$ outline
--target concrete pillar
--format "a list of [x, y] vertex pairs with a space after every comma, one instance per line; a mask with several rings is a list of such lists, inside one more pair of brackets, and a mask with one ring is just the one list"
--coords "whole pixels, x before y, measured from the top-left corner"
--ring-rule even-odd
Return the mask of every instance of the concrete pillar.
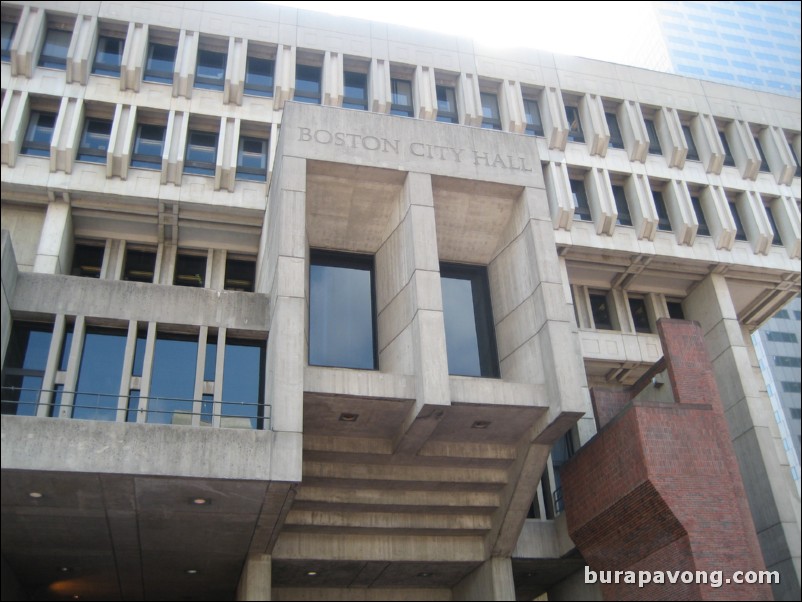
[[544, 130], [544, 134], [548, 144], [549, 149], [553, 149], [564, 151], [566, 146], [569, 126], [567, 119], [565, 107], [561, 91], [556, 87], [546, 87], [541, 92], [538, 98], [539, 107]]
[[654, 122], [661, 149], [669, 167], [683, 168], [687, 154], [688, 148], [678, 113], [674, 108], [666, 107], [662, 107], [655, 112]]
[[799, 502], [789, 473], [783, 469], [778, 452], [782, 447], [776, 436], [776, 426], [768, 399], [760, 394], [750, 356], [751, 341], [743, 334], [725, 276], [711, 273], [683, 302], [686, 317], [700, 322], [711, 359], [736, 455], [767, 569], [781, 571], [781, 581], [772, 588], [777, 600], [798, 599], [800, 590], [800, 525]]
[[639, 103], [629, 100], [625, 100], [619, 104], [616, 114], [626, 150], [629, 157], [630, 161], [636, 161], [645, 162], [648, 153], [649, 145], [649, 139], [644, 120]]
[[483, 601], [516, 600], [511, 561], [509, 557], [504, 558], [492, 557], [460, 581], [452, 590], [452, 600], [467, 601], [473, 600]]
[[572, 224], [575, 207], [566, 163], [549, 161], [543, 168], [544, 177], [550, 211], [554, 228], [561, 228], [570, 230]]
[[605, 157], [607, 152], [610, 134], [606, 119], [604, 107], [601, 98], [595, 94], [585, 94], [580, 99], [578, 107], [584, 133], [586, 143], [590, 154]]
[[256, 554], [248, 557], [245, 562], [236, 593], [236, 600], [241, 601], [246, 601], [250, 600], [259, 601], [267, 601], [272, 600], [271, 581], [271, 556], [266, 554]]
[[70, 272], [73, 247], [73, 234], [71, 216], [71, 208], [68, 202], [60, 200], [49, 203], [44, 222], [33, 268], [34, 272], [53, 274], [65, 274]]
[[0, 357], [0, 365], [5, 365], [5, 355], [13, 322], [10, 309], [10, 301], [13, 297], [16, 286], [18, 271], [16, 260], [10, 234], [7, 230], [2, 230], [0, 241], [0, 264], [2, 268], [2, 289], [0, 293], [0, 315], [1, 323], [0, 334], [2, 357]]
[[659, 220], [656, 210], [647, 175], [643, 174], [633, 173], [624, 183], [625, 194], [629, 202], [630, 211], [633, 225], [639, 239], [654, 240]]
[[614, 198], [612, 194], [612, 187], [608, 171], [600, 166], [587, 171], [584, 180], [592, 216], [597, 234], [613, 234], [618, 214]]

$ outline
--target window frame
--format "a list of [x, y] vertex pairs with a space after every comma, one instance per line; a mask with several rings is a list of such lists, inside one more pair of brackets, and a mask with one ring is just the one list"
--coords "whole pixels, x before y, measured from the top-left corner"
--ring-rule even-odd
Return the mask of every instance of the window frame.
[[[275, 60], [273, 59], [254, 55], [249, 53], [246, 58], [246, 67], [243, 88], [243, 95], [263, 97], [273, 97], [275, 82]], [[252, 81], [254, 77], [269, 77], [270, 84], [256, 83]], [[268, 66], [267, 73], [260, 73], [258, 66], [253, 62], [263, 62]]]
[[[72, 31], [48, 23], [37, 64], [37, 66], [51, 69], [66, 70], [66, 64], [70, 45], [72, 38]], [[54, 48], [63, 48], [63, 56], [54, 54], [45, 54], [49, 41]], [[60, 39], [60, 43], [54, 43], [50, 38], [52, 34], [61, 37], [66, 35], [66, 45], [62, 43], [65, 41]]]
[[12, 21], [2, 20], [0, 23], [0, 31], [2, 31], [2, 36], [0, 39], [0, 60], [3, 62], [10, 62], [10, 54], [17, 28], [17, 23]]
[[[214, 49], [201, 44], [198, 49], [196, 63], [195, 75], [193, 85], [194, 88], [218, 91], [223, 91], [225, 87], [225, 83], [227, 62], [227, 51]], [[202, 73], [202, 69], [210, 72], [214, 71], [215, 74]], [[210, 59], [216, 58], [217, 64]], [[222, 61], [222, 68], [218, 63]]]
[[614, 111], [605, 111], [605, 119], [610, 133], [610, 137], [608, 143], [608, 148], [611, 148], [624, 150], [625, 148], [624, 142], [617, 116]]
[[[106, 164], [107, 160], [107, 155], [111, 141], [111, 133], [113, 125], [111, 120], [95, 117], [87, 116], [84, 120], [84, 125], [76, 154], [76, 161], [95, 163], [98, 164]], [[91, 132], [90, 129], [100, 125], [104, 126], [108, 133]], [[104, 138], [106, 142], [106, 148], [104, 149], [101, 142]]]
[[[102, 34], [98, 38], [91, 71], [92, 75], [119, 77], [121, 72], [122, 59], [125, 45], [125, 38], [106, 34]], [[118, 53], [109, 52], [105, 46], [113, 41], [118, 45]], [[106, 58], [101, 59], [101, 55], [108, 55], [108, 59]]]
[[[162, 170], [162, 165], [166, 135], [166, 125], [157, 124], [145, 122], [137, 122], [136, 127], [134, 140], [131, 152], [131, 159], [130, 166], [136, 168]], [[144, 138], [142, 135], [143, 128], [160, 128], [162, 133], [159, 154], [147, 153], [138, 152], [141, 151], [142, 140], [156, 140], [153, 138]]]
[[[391, 78], [391, 107], [390, 114], [398, 116], [411, 117], [415, 117], [414, 106], [413, 85], [412, 80], [403, 78]], [[396, 86], [401, 83], [408, 85], [409, 90], [408, 94], [409, 104], [404, 104], [396, 102], [396, 100], [400, 93], [396, 92]]]
[[[295, 88], [293, 98], [294, 101], [320, 105], [322, 102], [322, 67], [308, 64], [296, 63]], [[298, 84], [299, 81], [308, 82], [316, 87], [316, 90], [304, 90]], [[302, 77], [302, 73], [306, 74]], [[311, 77], [314, 73], [315, 77]]]
[[[122, 280], [132, 282], [154, 283], [156, 268], [156, 263], [158, 255], [157, 250], [149, 247], [141, 247], [137, 245], [126, 245], [122, 275]], [[137, 270], [138, 274], [134, 274], [131, 268], [131, 256], [133, 253], [152, 255], [153, 260], [150, 272]], [[145, 274], [149, 274], [149, 279], [144, 277]]]
[[[614, 317], [615, 307], [612, 298], [612, 291], [592, 290], [588, 291], [589, 313], [593, 323], [593, 329], [600, 330], [614, 331], [618, 330], [615, 326]], [[607, 313], [607, 321], [600, 320], [602, 310]], [[603, 302], [602, 307], [595, 302]]]
[[[226, 259], [224, 281], [224, 290], [244, 292], [254, 292], [256, 279], [256, 258], [251, 257], [247, 258], [227, 252]], [[250, 280], [238, 279], [231, 277], [229, 273], [233, 266], [243, 272], [247, 270]], [[241, 274], [233, 274], [236, 276]]]
[[[379, 370], [377, 315], [375, 265], [375, 256], [371, 255], [344, 252], [321, 249], [310, 249], [309, 270], [309, 333], [307, 362], [311, 366], [366, 370]], [[312, 282], [312, 274], [314, 266], [360, 270], [368, 271], [369, 275], [372, 339], [371, 343], [372, 347], [372, 366], [368, 367], [349, 365], [344, 361], [326, 364], [313, 362], [313, 354], [316, 344], [314, 339], [318, 336], [312, 326], [313, 322], [312, 313], [317, 303], [313, 297], [317, 295]]]
[[568, 127], [567, 142], [585, 143], [585, 138], [578, 107], [570, 104], [565, 106]]
[[641, 334], [653, 334], [654, 330], [650, 319], [647, 299], [639, 295], [627, 295], [628, 307], [633, 326], [636, 333]]
[[[538, 137], [544, 137], [545, 134], [542, 120], [542, 116], [539, 109], [539, 102], [535, 99], [523, 97], [524, 111], [524, 115], [526, 122], [525, 129], [525, 133]], [[529, 119], [530, 115], [536, 116], [537, 120]], [[532, 107], [534, 107], [534, 111], [532, 111]]]
[[490, 91], [480, 91], [480, 102], [482, 109], [482, 117], [481, 128], [502, 131], [502, 127], [499, 102], [497, 93]]
[[[364, 72], [352, 70], [345, 70], [343, 73], [343, 88], [344, 92], [342, 104], [342, 108], [357, 110], [367, 110], [369, 101], [368, 94], [368, 74]], [[362, 97], [347, 95], [349, 88], [360, 89], [362, 93]]]
[[[175, 63], [177, 55], [177, 46], [156, 41], [149, 40], [147, 54], [145, 58], [145, 67], [143, 73], [143, 81], [153, 83], [173, 84], [174, 76]], [[164, 59], [158, 58], [154, 59], [154, 52], [158, 49], [172, 49], [171, 69], [168, 71], [157, 69], [153, 67], [152, 61], [164, 61]]]
[[[487, 266], [440, 262], [441, 288], [443, 279], [466, 280], [471, 283], [471, 288], [479, 370], [478, 374], [467, 374], [456, 372], [449, 366], [449, 375], [485, 378], [500, 378], [500, 370], [493, 316], [492, 303]], [[444, 314], [449, 311], [444, 297], [443, 302], [443, 310]], [[448, 351], [448, 336], [446, 336], [446, 345]]]
[[[208, 258], [207, 254], [183, 249], [179, 249], [176, 254], [173, 278], [173, 285], [202, 289], [206, 288], [206, 275], [208, 267]], [[184, 268], [187, 267], [185, 263], [179, 263], [188, 261], [191, 263], [198, 261], [198, 267], [202, 261], [202, 273], [191, 274], [183, 269], [179, 270], [180, 267]], [[197, 280], [192, 279], [197, 277]], [[192, 283], [197, 282], [197, 284]]]
[[[101, 278], [104, 259], [105, 257], [105, 241], [87, 241], [85, 242], [78, 242], [74, 245], [72, 263], [70, 273], [71, 276], [97, 279]], [[86, 264], [81, 263], [83, 260]]]
[[[235, 180], [244, 180], [262, 182], [266, 182], [269, 162], [269, 140], [265, 138], [261, 138], [252, 136], [241, 135], [238, 142], [237, 161], [235, 176]], [[248, 166], [243, 164], [245, 159], [249, 156], [256, 156], [256, 153], [246, 152], [244, 146], [248, 143], [254, 143], [254, 142], [262, 145], [263, 152], [260, 154], [262, 166], [258, 168]]]
[[[189, 130], [187, 134], [184, 165], [183, 170], [183, 175], [195, 175], [207, 177], [215, 177], [219, 140], [219, 133], [201, 128], [194, 128]], [[213, 148], [213, 158], [209, 160], [190, 159], [190, 153], [195, 149], [198, 153], [208, 152], [200, 149], [209, 149]], [[214, 137], [215, 142], [213, 147], [202, 145], [192, 141], [197, 136], [210, 136]]]
[[[459, 117], [457, 104], [456, 87], [452, 85], [444, 84], [436, 84], [436, 97], [435, 101], [437, 105], [437, 110], [436, 121], [443, 123], [459, 124]], [[441, 101], [441, 92], [445, 98]]]
[[[20, 149], [20, 154], [32, 156], [49, 157], [52, 144], [52, 137], [54, 133], [58, 115], [54, 112], [35, 110], [31, 110], [29, 116], [28, 122]], [[52, 118], [53, 123], [52, 126], [40, 126], [39, 122], [43, 117], [48, 118]], [[43, 133], [49, 131], [48, 142], [34, 140]]]

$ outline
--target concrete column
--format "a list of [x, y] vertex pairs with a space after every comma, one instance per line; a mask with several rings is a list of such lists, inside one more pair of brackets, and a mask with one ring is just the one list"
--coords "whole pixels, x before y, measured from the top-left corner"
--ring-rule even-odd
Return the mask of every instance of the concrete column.
[[3, 126], [0, 141], [0, 159], [2, 163], [14, 167], [23, 141], [30, 114], [29, 97], [28, 92], [15, 90], [6, 93], [3, 99], [0, 115]]
[[717, 249], [731, 249], [735, 241], [736, 227], [729, 209], [729, 205], [722, 186], [709, 185], [702, 192], [700, 201], [712, 237]]
[[754, 138], [748, 125], [743, 121], [736, 120], [729, 123], [725, 129], [726, 135], [735, 164], [743, 178], [753, 180], [757, 177], [761, 163], [761, 158], [756, 145]]
[[68, 52], [66, 62], [66, 82], [86, 85], [91, 71], [99, 33], [97, 16], [89, 15], [78, 15], [75, 20], [71, 43]]
[[706, 173], [720, 174], [723, 166], [724, 156], [724, 150], [715, 121], [710, 114], [700, 113], [691, 120], [690, 126], [694, 141], [701, 161], [705, 167]]
[[456, 91], [457, 97], [458, 110], [462, 124], [473, 126], [481, 126], [483, 115], [478, 78], [475, 73], [466, 73], [464, 72], [460, 74]]
[[148, 24], [131, 22], [129, 24], [121, 63], [120, 82], [120, 90], [128, 90], [139, 91], [148, 50]]
[[296, 71], [296, 47], [283, 44], [278, 47], [276, 54], [274, 94], [274, 110], [279, 110], [283, 109], [285, 102], [293, 97], [294, 91]]
[[46, 22], [45, 7], [38, 7], [24, 6], [19, 19], [17, 29], [10, 50], [10, 57], [11, 75], [31, 78], [45, 36]]
[[796, 164], [791, 150], [781, 128], [774, 126], [769, 126], [760, 130], [758, 137], [767, 162], [778, 184], [783, 185], [791, 185], [796, 168]]
[[736, 197], [736, 205], [745, 232], [754, 252], [758, 254], [767, 255], [771, 248], [773, 233], [761, 197], [757, 191], [744, 191]]
[[414, 105], [417, 111], [416, 116], [422, 119], [435, 120], [437, 112], [436, 89], [434, 70], [433, 67], [418, 65], [415, 69], [413, 88], [414, 100]]
[[162, 159], [161, 184], [171, 183], [180, 186], [182, 178], [186, 143], [188, 132], [189, 116], [188, 112], [171, 110], [169, 113], [165, 138], [164, 153]]
[[389, 113], [392, 107], [391, 78], [390, 65], [388, 60], [376, 58], [372, 58], [370, 65], [369, 77], [370, 103], [371, 111], [379, 113]]
[[247, 53], [248, 40], [238, 37], [229, 37], [224, 87], [224, 104], [232, 103], [238, 105], [242, 104], [246, 71]]
[[589, 170], [586, 174], [584, 180], [592, 216], [597, 234], [613, 234], [618, 214], [616, 206], [608, 171], [600, 167]]
[[656, 111], [654, 120], [655, 126], [661, 149], [669, 167], [683, 168], [687, 154], [688, 148], [678, 113], [674, 108], [666, 107], [662, 107]]
[[639, 239], [654, 240], [657, 230], [657, 226], [659, 221], [649, 183], [648, 178], [645, 174], [634, 173], [625, 180], [624, 186], [630, 209], [632, 222]]
[[126, 179], [130, 164], [133, 141], [136, 131], [136, 119], [137, 107], [133, 105], [116, 104], [106, 163], [106, 173], [107, 177], [119, 176], [122, 180]]
[[791, 196], [783, 196], [775, 199], [771, 202], [769, 210], [773, 213], [775, 223], [779, 231], [783, 244], [790, 258], [800, 258], [801, 241], [800, 236], [800, 214], [799, 207], [795, 201]]
[[60, 200], [49, 203], [44, 222], [33, 268], [34, 272], [53, 274], [64, 274], [69, 273], [73, 248], [73, 234], [71, 216], [71, 208], [68, 202]]
[[575, 207], [566, 164], [562, 162], [548, 162], [543, 168], [549, 206], [554, 229], [561, 228], [570, 230], [572, 224]]
[[230, 192], [234, 192], [238, 148], [241, 122], [239, 118], [227, 117], [221, 117], [217, 153], [215, 175], [215, 190], [226, 189]]
[[492, 557], [460, 581], [452, 590], [452, 600], [467, 601], [473, 600], [482, 601], [516, 600], [515, 589], [510, 558]]
[[331, 106], [340, 107], [342, 104], [344, 89], [343, 63], [342, 54], [338, 52], [326, 51], [324, 57], [321, 75], [321, 104], [325, 106]]
[[266, 554], [250, 555], [246, 560], [240, 578], [236, 593], [236, 600], [241, 601], [267, 601], [272, 600], [272, 590], [271, 592], [272, 580], [271, 569], [272, 567], [271, 556]]
[[541, 92], [538, 99], [539, 107], [544, 129], [544, 134], [548, 144], [549, 149], [553, 149], [564, 151], [567, 143], [568, 127], [566, 112], [562, 94], [559, 88], [553, 87], [546, 87]]
[[502, 122], [502, 129], [510, 132], [519, 133], [524, 132], [526, 125], [525, 113], [523, 103], [523, 97], [519, 81], [505, 79], [499, 87], [499, 103]]
[[698, 227], [698, 221], [692, 203], [687, 185], [683, 180], [670, 180], [663, 186], [663, 195], [666, 208], [672, 228], [679, 244], [693, 245]]
[[0, 365], [5, 365], [5, 355], [12, 328], [13, 321], [10, 308], [10, 301], [13, 297], [15, 291], [18, 273], [17, 265], [10, 234], [7, 230], [2, 230], [0, 241], [0, 264], [2, 271], [0, 301], [0, 316], [1, 322], [0, 335], [2, 355], [0, 359]]
[[578, 108], [586, 142], [590, 154], [605, 157], [607, 152], [610, 135], [606, 119], [604, 107], [601, 98], [595, 94], [585, 94], [580, 99]]
[[183, 30], [182, 28], [179, 38], [176, 55], [173, 77], [173, 97], [183, 96], [190, 99], [193, 87], [199, 40], [199, 36], [198, 32]]
[[649, 140], [644, 119], [640, 107], [639, 103], [633, 101], [625, 100], [617, 107], [616, 114], [626, 150], [629, 157], [630, 161], [634, 161], [645, 162], [649, 146]]
[[61, 102], [52, 137], [50, 151], [50, 172], [63, 171], [71, 173], [82, 132], [84, 121], [84, 102], [82, 98], [70, 98], [64, 97]]
[[725, 276], [712, 273], [695, 288], [682, 304], [687, 317], [700, 322], [712, 363], [740, 470], [767, 569], [781, 571], [781, 583], [773, 586], [775, 599], [798, 599], [800, 589], [800, 524], [799, 501], [789, 474], [777, 452], [783, 448], [777, 438], [776, 426], [768, 399], [760, 395], [755, 373], [750, 359], [751, 343], [749, 337], [744, 337]]

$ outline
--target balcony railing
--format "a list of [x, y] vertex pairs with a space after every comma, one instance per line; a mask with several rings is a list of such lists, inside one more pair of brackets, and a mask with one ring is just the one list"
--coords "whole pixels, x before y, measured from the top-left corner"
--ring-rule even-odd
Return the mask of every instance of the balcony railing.
[[270, 430], [270, 406], [261, 402], [244, 401], [200, 399], [96, 393], [80, 391], [66, 391], [62, 389], [44, 389], [4, 386], [2, 390], [2, 414], [115, 422], [165, 424], [185, 426]]

